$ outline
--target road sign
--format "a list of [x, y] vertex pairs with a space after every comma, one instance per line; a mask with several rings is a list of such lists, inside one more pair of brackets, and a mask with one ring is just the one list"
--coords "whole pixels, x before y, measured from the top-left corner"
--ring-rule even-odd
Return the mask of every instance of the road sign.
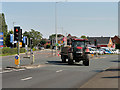
[[3, 47], [3, 32], [0, 32], [0, 47]]
[[10, 43], [13, 43], [13, 34], [10, 34]]
[[26, 44], [26, 36], [24, 36], [23, 39], [23, 43]]
[[55, 46], [59, 46], [58, 42], [57, 44], [56, 42]]
[[[22, 42], [19, 42], [19, 47], [22, 47]], [[17, 45], [18, 47], [18, 42]]]
[[20, 61], [19, 56], [15, 56], [15, 63], [16, 65], [20, 65]]
[[59, 40], [58, 42], [59, 44], [63, 44], [63, 41]]

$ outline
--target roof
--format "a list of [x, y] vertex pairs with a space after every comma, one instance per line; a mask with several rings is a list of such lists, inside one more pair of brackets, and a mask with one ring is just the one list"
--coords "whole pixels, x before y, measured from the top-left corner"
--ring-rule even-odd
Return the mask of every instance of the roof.
[[94, 40], [96, 39], [98, 44], [108, 44], [111, 37], [87, 37], [87, 39], [92, 43], [90, 44], [94, 44]]
[[84, 40], [88, 41], [88, 39], [78, 38], [73, 38], [73, 40], [82, 41], [86, 41]]

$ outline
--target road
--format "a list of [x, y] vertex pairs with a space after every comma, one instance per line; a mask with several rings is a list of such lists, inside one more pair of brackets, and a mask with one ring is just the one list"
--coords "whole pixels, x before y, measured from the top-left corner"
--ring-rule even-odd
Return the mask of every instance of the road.
[[[9, 71], [1, 73], [2, 75], [2, 84], [3, 88], [80, 88], [81, 84], [82, 85], [97, 74], [98, 73], [112, 66], [118, 66], [118, 55], [107, 55], [99, 56], [102, 58], [98, 58], [90, 59], [90, 66], [84, 66], [80, 63], [77, 63], [73, 65], [69, 65], [66, 63], [62, 63], [60, 59], [60, 57], [51, 57], [51, 55], [49, 55], [50, 51], [43, 51], [45, 52], [39, 55], [40, 52], [36, 52], [36, 56], [37, 55], [35, 64], [40, 64], [41, 66], [42, 67], [32, 69], [28, 69]], [[47, 57], [46, 54], [46, 53], [48, 53]], [[4, 57], [7, 58], [9, 58], [8, 57]], [[10, 57], [12, 56], [8, 56]]]

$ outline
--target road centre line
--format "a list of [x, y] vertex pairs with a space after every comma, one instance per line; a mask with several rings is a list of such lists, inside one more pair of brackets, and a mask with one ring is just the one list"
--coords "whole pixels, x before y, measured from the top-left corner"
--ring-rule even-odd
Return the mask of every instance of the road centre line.
[[24, 81], [29, 80], [33, 78], [31, 77], [28, 77], [20, 80]]
[[64, 70], [57, 70], [59, 71], [55, 71], [58, 72], [62, 72]]

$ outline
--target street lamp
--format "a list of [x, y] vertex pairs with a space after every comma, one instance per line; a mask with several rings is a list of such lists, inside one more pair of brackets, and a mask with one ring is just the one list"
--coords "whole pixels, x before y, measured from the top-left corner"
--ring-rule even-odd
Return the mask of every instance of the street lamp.
[[56, 39], [56, 45], [55, 43], [56, 47], [56, 57], [57, 55], [57, 42], [58, 44], [57, 39], [57, 3], [59, 2], [55, 2], [55, 27]]
[[[57, 55], [57, 46], [58, 42], [57, 35], [57, 3], [61, 2], [63, 1], [58, 1], [60, 2], [55, 2], [55, 27], [56, 39], [56, 57]], [[67, 2], [67, 0], [64, 1]]]

